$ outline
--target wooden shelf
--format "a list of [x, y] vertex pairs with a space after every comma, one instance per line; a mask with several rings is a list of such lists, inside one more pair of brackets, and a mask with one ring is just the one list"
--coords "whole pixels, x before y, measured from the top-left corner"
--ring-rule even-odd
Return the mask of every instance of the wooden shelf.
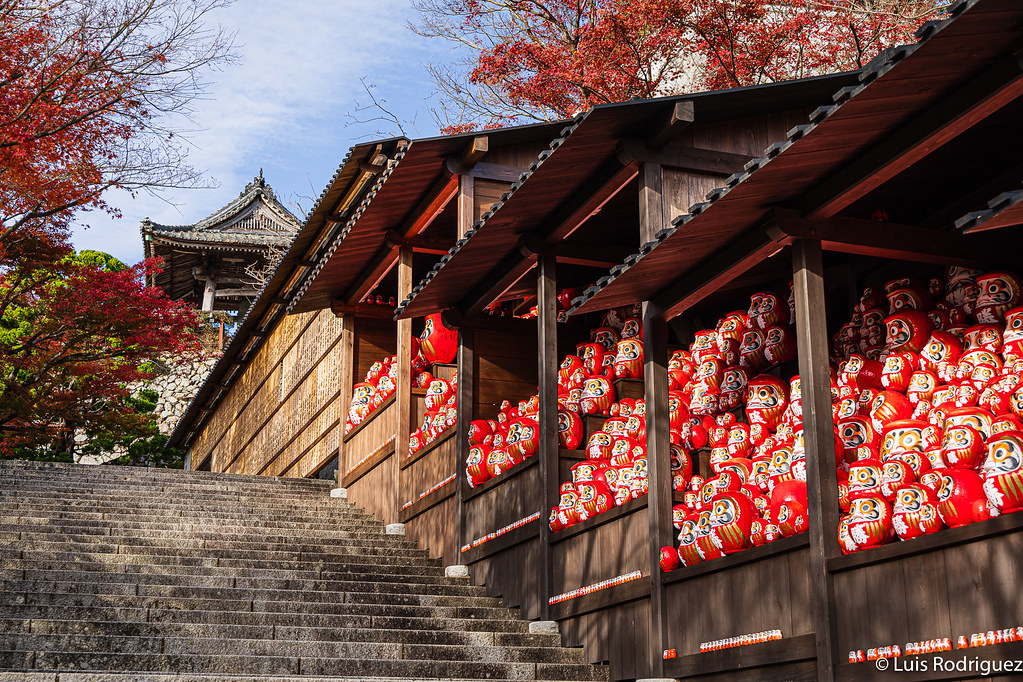
[[481, 485], [475, 488], [467, 488], [463, 494], [463, 503], [473, 499], [514, 478], [523, 472], [538, 464], [538, 457], [532, 456], [515, 465], [498, 476], [493, 478], [489, 479]]
[[463, 553], [460, 552], [459, 557], [460, 562], [469, 565], [489, 558], [517, 545], [540, 537], [541, 523], [546, 523], [548, 519], [540, 518], [484, 543]]
[[386, 409], [392, 405], [396, 399], [396, 395], [392, 394], [389, 398], [382, 403], [348, 434], [344, 434], [342, 440], [346, 443], [356, 436], [359, 432], [365, 428], [386, 411]]
[[[942, 668], [954, 667], [955, 662], [965, 660], [967, 664], [978, 659], [992, 666], [992, 672], [985, 679], [992, 677], [999, 679], [1020, 679], [1015, 666], [1006, 672], [1001, 672], [992, 664], [1001, 660], [1010, 664], [1023, 660], [1023, 642], [1011, 642], [982, 647], [973, 647], [929, 654], [906, 656], [896, 659], [887, 659], [888, 668], [884, 671], [879, 670], [875, 661], [867, 661], [855, 664], [841, 663], [835, 666], [835, 679], [839, 682], [918, 680], [950, 680], [973, 679], [982, 677], [980, 669], [975, 669], [965, 672], [961, 670], [934, 670], [933, 659], [939, 657], [943, 660]], [[927, 663], [927, 670], [913, 670], [913, 664]], [[896, 670], [896, 660], [900, 669]], [[952, 636], [953, 641], [957, 638]]]
[[719, 650], [711, 652], [691, 654], [664, 661], [665, 675], [679, 678], [723, 672], [735, 672], [759, 667], [813, 660], [815, 656], [815, 636], [811, 634], [804, 634], [761, 643]]
[[436, 439], [425, 446], [411, 456], [407, 456], [401, 461], [400, 468], [403, 470], [411, 466], [416, 462], [424, 457], [444, 443], [456, 435], [457, 427], [452, 426], [440, 434]]
[[754, 547], [726, 556], [689, 566], [682, 567], [668, 573], [663, 573], [663, 584], [670, 584], [686, 580], [698, 576], [730, 569], [740, 565], [758, 561], [765, 558], [804, 548], [809, 547], [809, 535], [805, 532], [794, 536], [780, 539], [758, 547]]
[[644, 495], [619, 506], [615, 507], [603, 513], [553, 534], [551, 538], [551, 544], [553, 545], [595, 528], [646, 508], [648, 495]]
[[896, 559], [976, 541], [990, 537], [1023, 529], [1023, 513], [1010, 513], [996, 518], [953, 529], [946, 529], [908, 541], [897, 541], [883, 546], [830, 559], [827, 563], [828, 572], [835, 573], [885, 562]]
[[650, 598], [651, 582], [649, 575], [641, 578], [562, 602], [551, 606], [551, 615], [554, 620], [560, 620], [615, 606], [639, 599]]
[[401, 523], [405, 523], [409, 520], [419, 515], [447, 499], [455, 495], [457, 480], [452, 480], [442, 486], [428, 495], [417, 500], [409, 507], [399, 511], [399, 519]]
[[357, 466], [349, 473], [344, 474], [341, 483], [342, 487], [348, 487], [364, 476], [395, 452], [395, 442], [393, 438], [383, 447], [382, 447], [375, 453]]

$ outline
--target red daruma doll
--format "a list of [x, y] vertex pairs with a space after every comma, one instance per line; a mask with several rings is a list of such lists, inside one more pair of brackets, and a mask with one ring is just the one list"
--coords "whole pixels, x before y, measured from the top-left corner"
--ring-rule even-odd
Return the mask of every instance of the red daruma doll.
[[457, 332], [447, 328], [443, 325], [440, 312], [426, 316], [424, 330], [420, 338], [420, 351], [429, 363], [449, 364], [454, 360], [457, 350]]

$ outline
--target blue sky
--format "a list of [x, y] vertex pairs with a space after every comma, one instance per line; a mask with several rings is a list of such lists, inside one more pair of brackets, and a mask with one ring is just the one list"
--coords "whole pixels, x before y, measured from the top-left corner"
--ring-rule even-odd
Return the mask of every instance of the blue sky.
[[209, 75], [211, 83], [206, 100], [198, 103], [189, 134], [191, 163], [220, 186], [212, 190], [167, 191], [158, 198], [143, 194], [133, 198], [123, 193], [110, 193], [106, 198], [124, 214], [116, 220], [95, 213], [82, 215], [73, 237], [75, 248], [106, 251], [132, 264], [143, 257], [138, 225], [145, 216], [164, 224], [192, 223], [232, 200], [262, 167], [263, 175], [293, 212], [295, 202], [307, 211], [326, 185], [352, 144], [398, 133], [394, 127], [378, 121], [355, 123], [347, 116], [369, 102], [359, 78], [375, 85], [374, 93], [404, 121], [415, 123], [405, 131], [415, 137], [436, 135], [437, 125], [430, 113], [432, 88], [425, 69], [426, 62], [446, 62], [454, 58], [447, 43], [421, 38], [404, 27], [407, 21], [416, 19], [408, 0], [304, 0], [284, 3], [265, 0], [241, 0], [216, 14], [216, 21], [236, 34], [237, 62]]

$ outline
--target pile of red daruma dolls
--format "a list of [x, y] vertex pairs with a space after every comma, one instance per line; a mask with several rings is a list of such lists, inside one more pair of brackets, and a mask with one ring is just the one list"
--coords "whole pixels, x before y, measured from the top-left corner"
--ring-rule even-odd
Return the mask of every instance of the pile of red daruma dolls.
[[[447, 364], [454, 360], [457, 350], [457, 333], [443, 326], [440, 314], [434, 314], [426, 317], [423, 332], [419, 338], [413, 338], [411, 348], [411, 373], [413, 386], [427, 389], [428, 415], [431, 421], [412, 434], [418, 441], [420, 448], [440, 434], [435, 429], [440, 426], [442, 412], [445, 423], [449, 418], [453, 421], [440, 431], [455, 423], [454, 394], [455, 379], [449, 382], [439, 378], [437, 387], [433, 386], [435, 379], [429, 370], [434, 363]], [[353, 386], [353, 398], [346, 417], [344, 434], [348, 434], [368, 418], [375, 410], [392, 396], [396, 389], [398, 365], [394, 354], [372, 364], [363, 381]], [[442, 404], [429, 407], [440, 399], [436, 396], [443, 396]]]
[[926, 286], [910, 278], [887, 281], [882, 294], [868, 287], [851, 317], [834, 338], [834, 360], [840, 364], [836, 376], [834, 412], [848, 465], [848, 478], [839, 482], [842, 517], [838, 534], [843, 551], [851, 552], [881, 545], [898, 538], [907, 540], [948, 527], [959, 527], [1023, 508], [1023, 309], [1019, 307], [1023, 283], [1016, 274], [949, 267], [942, 277], [932, 277]]
[[[584, 431], [580, 414], [601, 414], [610, 416], [615, 400], [614, 378], [642, 378], [643, 352], [639, 318], [627, 318], [623, 311], [615, 310], [605, 315], [601, 327], [593, 330], [588, 341], [577, 346], [577, 354], [566, 356], [559, 367], [559, 431], [562, 447], [579, 450]], [[478, 486], [536, 453], [539, 447], [539, 396], [535, 394], [517, 403], [504, 400], [496, 419], [471, 421], [468, 431], [469, 449], [466, 461], [466, 472], [470, 487]], [[566, 290], [559, 294], [558, 301], [563, 313], [579, 290]]]

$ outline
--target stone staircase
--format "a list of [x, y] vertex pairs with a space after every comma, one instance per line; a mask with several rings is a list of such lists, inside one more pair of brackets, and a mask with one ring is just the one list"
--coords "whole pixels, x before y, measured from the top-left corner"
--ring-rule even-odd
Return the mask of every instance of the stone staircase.
[[401, 536], [386, 535], [382, 524], [344, 501], [328, 498], [329, 482], [150, 469], [0, 462], [0, 680], [15, 682], [85, 682], [337, 679], [341, 680], [486, 679], [505, 680], [607, 680], [607, 668], [585, 665], [582, 649], [562, 648], [559, 634], [529, 632], [529, 625], [465, 578], [446, 578], [439, 562]]

